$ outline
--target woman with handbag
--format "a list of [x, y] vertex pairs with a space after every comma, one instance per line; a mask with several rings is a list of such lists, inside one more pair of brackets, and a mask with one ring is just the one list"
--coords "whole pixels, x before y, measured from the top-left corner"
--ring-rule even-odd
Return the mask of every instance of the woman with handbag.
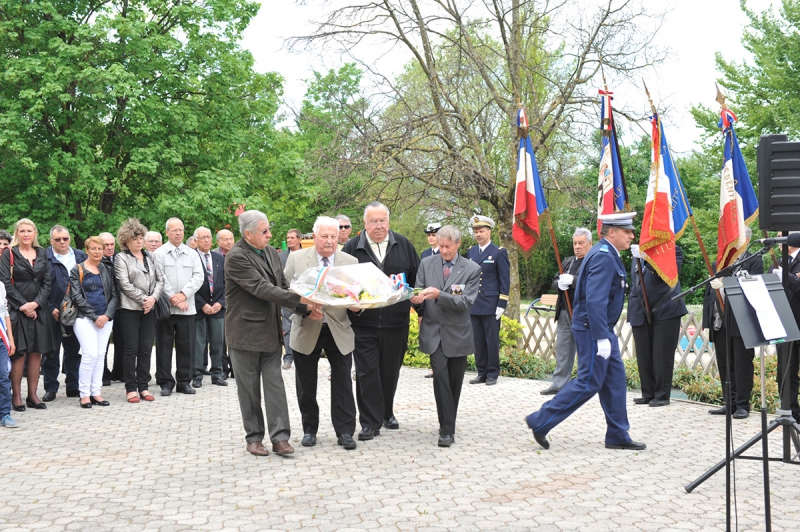
[[82, 264], [78, 264], [71, 270], [69, 290], [65, 298], [70, 300], [77, 310], [77, 314], [73, 327], [74, 333], [80, 344], [82, 354], [79, 372], [80, 407], [89, 409], [93, 405], [109, 406], [109, 402], [103, 399], [101, 392], [104, 367], [105, 348], [108, 343], [112, 329], [113, 320], [119, 300], [114, 273], [108, 266], [102, 263], [104, 243], [98, 236], [91, 236], [84, 242], [87, 258]]
[[148, 390], [150, 378], [151, 357], [155, 331], [154, 308], [162, 291], [164, 284], [163, 276], [156, 266], [151, 254], [143, 249], [145, 236], [147, 229], [137, 219], [129, 218], [118, 230], [117, 238], [121, 251], [114, 262], [114, 268], [120, 294], [117, 319], [124, 338], [123, 370], [128, 402], [153, 401], [154, 397]]
[[[18, 412], [25, 411], [27, 406], [34, 409], [45, 409], [46, 405], [38, 399], [37, 391], [42, 358], [42, 353], [53, 351], [50, 314], [48, 299], [51, 287], [50, 269], [45, 250], [38, 244], [38, 231], [35, 224], [29, 219], [22, 218], [15, 225], [11, 246], [4, 251], [0, 260], [0, 279], [4, 284], [7, 294], [8, 309], [10, 314], [13, 334], [16, 344], [16, 353], [11, 356], [12, 409]], [[28, 390], [24, 405], [22, 402], [21, 385], [23, 371], [26, 366]]]

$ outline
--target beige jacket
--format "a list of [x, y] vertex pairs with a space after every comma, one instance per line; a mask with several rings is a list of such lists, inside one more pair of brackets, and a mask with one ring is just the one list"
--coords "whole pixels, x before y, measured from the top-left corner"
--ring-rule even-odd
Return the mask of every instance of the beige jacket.
[[158, 299], [163, 291], [164, 279], [150, 253], [143, 249], [144, 256], [148, 266], [149, 273], [137, 259], [127, 252], [118, 253], [114, 261], [115, 276], [119, 290], [119, 303], [118, 308], [141, 311], [144, 298], [151, 295]]

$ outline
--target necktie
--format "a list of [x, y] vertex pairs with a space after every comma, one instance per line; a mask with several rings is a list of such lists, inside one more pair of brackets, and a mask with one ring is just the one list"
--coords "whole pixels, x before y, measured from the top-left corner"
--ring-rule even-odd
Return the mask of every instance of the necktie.
[[323, 267], [327, 267], [326, 268], [330, 266], [330, 263], [327, 257], [322, 257]]
[[205, 253], [205, 260], [210, 293], [214, 294], [213, 293], [214, 282], [213, 277], [213, 270], [211, 265], [209, 253]]
[[445, 282], [447, 281], [450, 275], [451, 271], [451, 263], [450, 261], [446, 261], [444, 265], [443, 272], [443, 277]]

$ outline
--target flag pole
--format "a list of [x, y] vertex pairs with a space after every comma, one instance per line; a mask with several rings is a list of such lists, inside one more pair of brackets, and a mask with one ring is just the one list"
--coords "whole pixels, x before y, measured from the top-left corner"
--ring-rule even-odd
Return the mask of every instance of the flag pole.
[[[713, 269], [697, 223], [693, 213], [689, 214], [689, 219], [691, 220], [693, 229], [705, 263], [710, 276], [714, 276], [716, 273]], [[657, 112], [653, 103], [651, 96], [644, 80], [642, 79], [645, 91], [653, 113], [659, 121], [659, 130], [660, 128], [660, 117]], [[725, 310], [725, 308], [723, 300], [719, 290], [715, 290], [716, 292], [718, 303], [723, 314]], [[681, 199], [685, 201], [685, 197]]]
[[[620, 173], [620, 177], [625, 197], [624, 206], [627, 212], [631, 212], [631, 210], [627, 188], [626, 180], [624, 174], [624, 169], [622, 165], [617, 132], [616, 128], [616, 124], [614, 120], [611, 121], [613, 139], [614, 137], [614, 145], [616, 152], [617, 163]], [[609, 92], [604, 72], [601, 65], [601, 72], [604, 84], [604, 89], [607, 94]], [[613, 108], [610, 104], [609, 106], [613, 112]]]
[[[547, 211], [547, 218], [549, 231], [552, 245], [554, 250], [559, 271], [563, 276], [564, 272], [559, 251], [549, 209]], [[572, 319], [572, 306], [569, 297], [568, 289], [563, 291], [570, 319]]]
[[[722, 111], [729, 109], [726, 103], [726, 97], [721, 91], [717, 83], [715, 83], [716, 90], [717, 94], [716, 96], [716, 100], [720, 105]], [[778, 268], [779, 264], [773, 248], [770, 248], [770, 254], [774, 268]], [[770, 238], [766, 230], [762, 230], [763, 238]]]

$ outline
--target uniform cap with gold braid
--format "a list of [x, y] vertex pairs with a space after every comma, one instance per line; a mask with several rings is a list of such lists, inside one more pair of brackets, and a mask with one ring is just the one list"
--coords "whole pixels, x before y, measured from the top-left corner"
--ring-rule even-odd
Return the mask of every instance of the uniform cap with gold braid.
[[598, 216], [598, 220], [604, 225], [612, 226], [623, 229], [636, 230], [633, 224], [633, 219], [637, 213], [635, 212], [623, 212], [625, 213], [607, 214]]
[[429, 223], [424, 231], [427, 234], [436, 234], [441, 227], [441, 224], [439, 223]]
[[474, 215], [471, 220], [473, 228], [487, 227], [492, 230], [495, 226], [495, 222], [490, 218], [486, 216], [478, 215]]

